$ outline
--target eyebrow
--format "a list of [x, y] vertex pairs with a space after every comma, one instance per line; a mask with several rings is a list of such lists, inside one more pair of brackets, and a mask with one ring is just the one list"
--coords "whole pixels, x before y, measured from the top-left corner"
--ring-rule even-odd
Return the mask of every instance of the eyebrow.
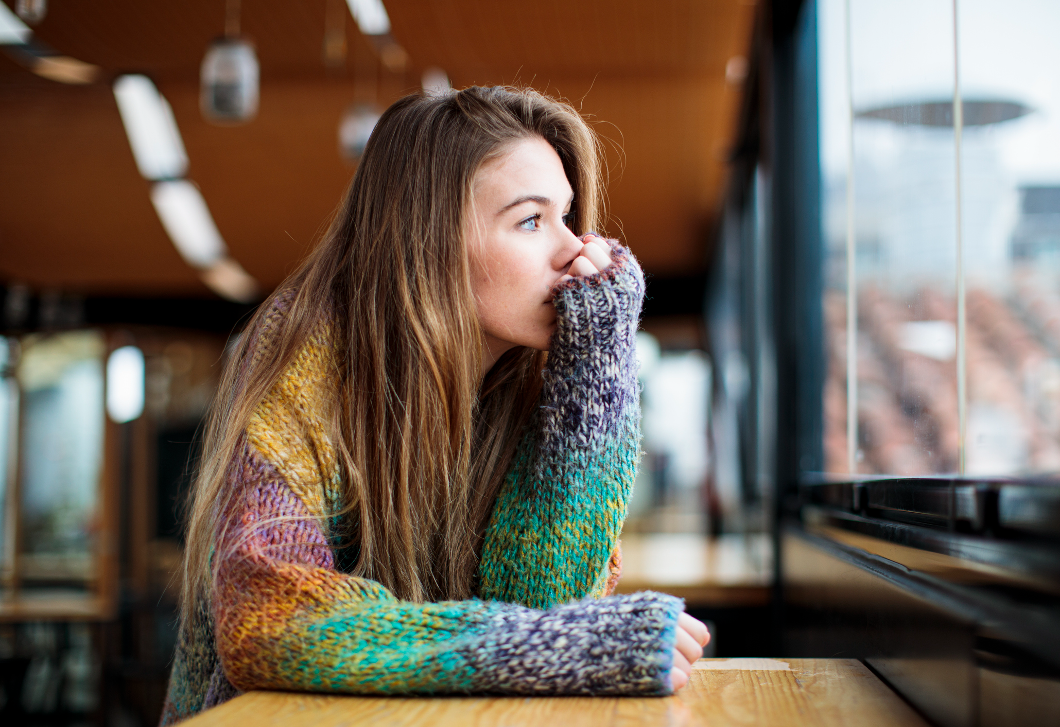
[[[552, 206], [554, 203], [550, 198], [538, 195], [524, 195], [516, 199], [497, 212], [498, 216], [506, 212], [511, 209], [527, 202], [533, 202], [545, 206]], [[575, 196], [573, 192], [567, 204], [572, 202]]]

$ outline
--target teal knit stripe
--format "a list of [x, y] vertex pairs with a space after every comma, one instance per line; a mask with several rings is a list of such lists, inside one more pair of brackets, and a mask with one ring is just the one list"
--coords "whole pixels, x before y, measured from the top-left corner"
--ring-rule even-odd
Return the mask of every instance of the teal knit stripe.
[[545, 469], [543, 482], [529, 477], [536, 469], [536, 453], [522, 450], [500, 493], [487, 532], [480, 569], [480, 596], [541, 609], [587, 597], [615, 548], [624, 520], [638, 461], [637, 412], [628, 411], [618, 436], [608, 437], [591, 459], [582, 452], [570, 455], [572, 460], [583, 460], [560, 469]]

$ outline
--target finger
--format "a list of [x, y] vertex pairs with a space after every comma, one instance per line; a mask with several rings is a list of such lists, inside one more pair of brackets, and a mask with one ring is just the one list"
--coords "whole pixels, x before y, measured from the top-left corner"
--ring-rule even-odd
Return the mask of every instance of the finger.
[[675, 649], [673, 661], [673, 668], [681, 671], [687, 674], [691, 673], [691, 664], [680, 651]]
[[582, 238], [583, 243], [592, 243], [601, 247], [607, 253], [609, 258], [611, 258], [615, 250], [622, 247], [621, 243], [614, 239], [606, 238], [595, 233], [591, 233]]
[[600, 271], [591, 260], [583, 256], [578, 256], [572, 263], [568, 271], [569, 275], [577, 277], [592, 275]]
[[675, 668], [670, 671], [672, 688], [675, 692], [686, 686], [689, 680], [690, 676], [689, 674], [682, 671], [679, 669]]
[[690, 664], [698, 659], [702, 657], [702, 648], [690, 634], [683, 628], [677, 628], [676, 648], [687, 660]]
[[709, 643], [711, 636], [708, 629], [704, 623], [683, 612], [678, 616], [678, 625], [690, 634], [694, 640], [702, 646], [706, 646]]
[[612, 241], [594, 233], [590, 233], [581, 238], [583, 244], [593, 244], [598, 246], [610, 255], [612, 247]]
[[592, 241], [583, 245], [581, 256], [590, 260], [598, 270], [602, 270], [609, 266], [612, 261], [609, 250], [604, 250], [606, 249], [600, 245], [607, 244], [602, 241], [598, 242]]

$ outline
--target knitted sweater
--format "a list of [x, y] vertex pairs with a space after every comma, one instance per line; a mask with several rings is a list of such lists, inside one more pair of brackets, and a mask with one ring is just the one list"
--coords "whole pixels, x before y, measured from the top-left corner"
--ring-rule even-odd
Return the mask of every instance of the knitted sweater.
[[[639, 450], [639, 409], [634, 342], [645, 284], [635, 259], [615, 243], [612, 266], [595, 275], [567, 281], [556, 290], [557, 327], [551, 341], [539, 408], [533, 414], [499, 493], [486, 531], [479, 571], [478, 599], [418, 604], [399, 600], [380, 584], [338, 570], [328, 503], [335, 502], [340, 473], [323, 417], [334, 367], [327, 329], [313, 334], [253, 415], [232, 458], [228, 485], [235, 494], [214, 554], [218, 570], [213, 591], [179, 641], [161, 724], [172, 724], [248, 689], [275, 689], [362, 694], [667, 694], [680, 600], [652, 592], [607, 597], [616, 579], [613, 556], [631, 492]], [[253, 355], [268, 355], [268, 320]]]

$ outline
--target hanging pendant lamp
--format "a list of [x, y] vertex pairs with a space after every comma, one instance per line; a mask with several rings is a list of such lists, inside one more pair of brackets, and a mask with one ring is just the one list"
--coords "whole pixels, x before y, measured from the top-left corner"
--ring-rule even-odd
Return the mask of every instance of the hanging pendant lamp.
[[201, 68], [200, 99], [201, 112], [206, 119], [214, 122], [231, 124], [249, 121], [256, 116], [259, 100], [259, 64], [253, 44], [247, 39], [240, 37], [239, 28], [240, 0], [227, 0], [225, 36], [213, 42], [204, 57]]
[[15, 9], [17, 16], [30, 25], [36, 25], [43, 21], [47, 13], [48, 7], [47, 0], [17, 0]]
[[340, 150], [344, 158], [353, 163], [359, 162], [371, 135], [382, 113], [375, 103], [358, 103], [349, 107], [343, 117], [339, 127], [339, 142]]

